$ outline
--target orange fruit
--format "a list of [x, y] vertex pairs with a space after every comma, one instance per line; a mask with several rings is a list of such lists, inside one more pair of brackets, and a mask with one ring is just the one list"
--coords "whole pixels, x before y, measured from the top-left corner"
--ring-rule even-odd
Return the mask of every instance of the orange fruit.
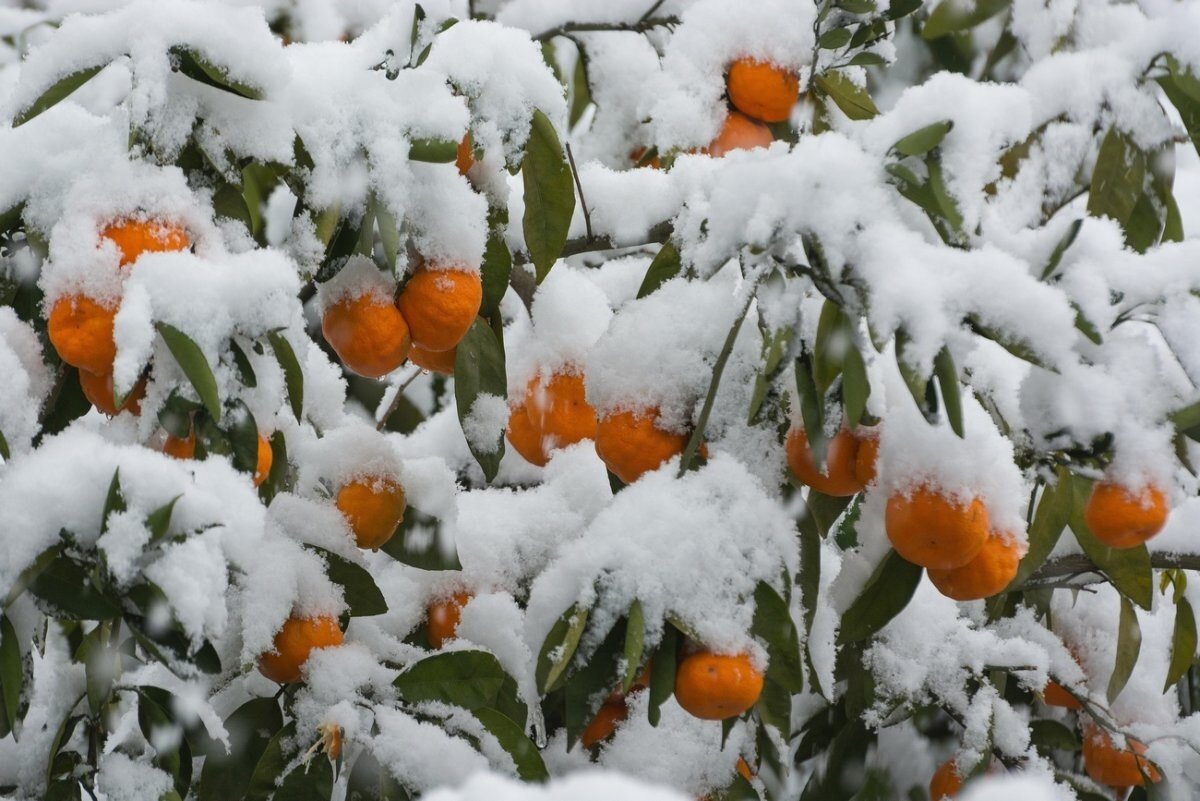
[[991, 533], [975, 556], [963, 566], [946, 570], [931, 568], [928, 572], [930, 580], [943, 595], [959, 601], [977, 600], [993, 596], [1003, 590], [1016, 575], [1021, 556], [1021, 550], [1015, 538]]
[[434, 649], [440, 649], [447, 641], [455, 638], [458, 625], [460, 621], [462, 608], [468, 604], [471, 598], [470, 594], [459, 592], [450, 597], [437, 601], [430, 606], [427, 613], [427, 630], [429, 642]]
[[49, 339], [64, 362], [81, 369], [99, 374], [110, 373], [117, 352], [113, 334], [114, 320], [117, 309], [116, 305], [104, 305], [82, 295], [63, 296], [53, 304], [48, 319], [48, 331]]
[[865, 487], [856, 477], [856, 460], [859, 443], [853, 434], [845, 429], [840, 430], [828, 445], [824, 469], [820, 471], [814, 461], [804, 426], [794, 426], [789, 433], [785, 445], [789, 467], [799, 481], [823, 494], [842, 497], [856, 494]]
[[473, 141], [469, 130], [460, 142], [457, 149], [455, 163], [460, 174], [465, 175], [474, 164]]
[[964, 781], [959, 777], [955, 764], [955, 760], [951, 758], [938, 767], [931, 779], [929, 787], [929, 794], [932, 801], [939, 801], [944, 797], [954, 798], [958, 793]]
[[543, 384], [540, 375], [536, 375], [529, 381], [522, 401], [510, 414], [510, 421], [506, 434], [513, 447], [529, 462], [541, 466], [547, 464], [549, 452], [596, 436], [597, 421], [594, 409], [587, 403], [583, 375], [560, 372], [554, 374]]
[[626, 411], [600, 418], [596, 426], [595, 443], [597, 453], [609, 469], [626, 484], [633, 483], [645, 473], [656, 469], [664, 463], [684, 451], [688, 438], [684, 435], [663, 431], [655, 425], [658, 415], [658, 409], [652, 409], [642, 415]]
[[1052, 680], [1048, 681], [1043, 692], [1043, 700], [1046, 705], [1060, 707], [1072, 710], [1078, 710], [1082, 709], [1082, 703], [1076, 698], [1061, 685]]
[[738, 110], [755, 119], [771, 123], [787, 120], [799, 97], [799, 80], [794, 72], [772, 64], [748, 58], [741, 58], [732, 63], [728, 71], [726, 80], [729, 99]]
[[405, 492], [398, 482], [386, 478], [364, 478], [345, 483], [338, 492], [335, 505], [341, 511], [353, 533], [359, 548], [376, 550], [391, 538], [402, 521], [407, 504]]
[[1152, 783], [1157, 783], [1161, 777], [1156, 768], [1143, 756], [1147, 748], [1142, 743], [1127, 737], [1126, 749], [1118, 749], [1104, 730], [1092, 723], [1085, 723], [1083, 729], [1083, 742], [1082, 753], [1085, 772], [1096, 782], [1118, 788], [1124, 788], [1143, 785], [1145, 781], [1144, 772]]
[[125, 399], [120, 409], [116, 406], [114, 393], [113, 374], [109, 372], [102, 374], [92, 373], [86, 370], [79, 370], [78, 374], [81, 387], [86, 398], [96, 409], [111, 417], [116, 416], [119, 412], [128, 411], [135, 416], [140, 415], [140, 401], [144, 398], [146, 383], [144, 378], [139, 379]]
[[410, 328], [413, 342], [426, 350], [438, 352], [453, 349], [466, 333], [477, 316], [482, 300], [482, 284], [480, 274], [462, 268], [436, 269], [420, 264], [407, 282], [397, 302], [398, 308]]
[[196, 435], [194, 429], [191, 430], [186, 438], [179, 438], [169, 433], [163, 445], [163, 452], [172, 457], [178, 459], [186, 460], [194, 458], [196, 445]]
[[589, 747], [611, 736], [616, 729], [618, 724], [627, 717], [627, 705], [622, 699], [617, 701], [610, 701], [603, 704], [595, 716], [582, 733], [581, 740], [584, 747]]
[[186, 230], [177, 224], [154, 220], [123, 219], [114, 222], [103, 230], [102, 236], [114, 242], [121, 253], [120, 266], [126, 266], [136, 261], [142, 253], [151, 252], [177, 251], [187, 249], [190, 243]]
[[921, 486], [908, 495], [897, 493], [888, 498], [885, 513], [886, 532], [895, 550], [905, 559], [926, 568], [944, 570], [960, 567], [971, 561], [982, 548], [988, 536], [989, 526], [987, 510], [979, 499], [975, 498], [965, 505], [926, 486]]
[[629, 157], [633, 164], [638, 167], [645, 167], [653, 169], [660, 169], [662, 165], [660, 156], [654, 156], [643, 164], [641, 162], [643, 158], [646, 154], [647, 148], [640, 147], [630, 152]]
[[326, 615], [312, 618], [289, 617], [274, 638], [274, 650], [260, 655], [259, 670], [266, 677], [280, 684], [292, 683], [300, 680], [302, 667], [314, 649], [340, 645], [344, 639], [336, 618]]
[[1109, 547], [1120, 549], [1132, 548], [1145, 542], [1158, 533], [1165, 524], [1168, 512], [1165, 494], [1156, 487], [1147, 484], [1137, 496], [1122, 485], [1105, 480], [1095, 482], [1085, 507], [1084, 516], [1086, 524], [1096, 538]]
[[735, 766], [736, 771], [747, 781], [752, 781], [754, 777], [754, 773], [745, 759], [741, 757], [739, 757]]
[[730, 111], [717, 136], [703, 152], [713, 157], [721, 157], [733, 150], [750, 149], [769, 146], [773, 140], [770, 128], [737, 111]]
[[408, 357], [411, 362], [424, 370], [453, 376], [456, 356], [456, 347], [446, 351], [435, 352], [413, 345]]
[[858, 438], [858, 449], [855, 462], [855, 476], [857, 480], [864, 488], [873, 484], [877, 476], [877, 467], [880, 442], [878, 434], [873, 436], [865, 436]]
[[607, 698], [605, 702], [614, 702], [634, 693], [648, 688], [650, 683], [651, 671], [651, 661], [647, 663], [635, 678], [630, 687], [628, 693], [622, 693], [620, 685], [613, 689]]
[[259, 434], [257, 444], [257, 461], [255, 471], [253, 475], [253, 483], [255, 487], [260, 486], [267, 478], [270, 472], [273, 461], [273, 452], [270, 443], [263, 435]]
[[408, 356], [411, 344], [409, 329], [404, 318], [389, 299], [370, 293], [366, 293], [353, 297], [342, 298], [325, 310], [322, 320], [322, 334], [347, 368], [360, 375], [378, 379], [398, 368]]
[[708, 720], [721, 720], [741, 715], [756, 703], [763, 687], [764, 675], [752, 665], [747, 654], [723, 655], [700, 650], [685, 657], [679, 664], [676, 672], [674, 694], [680, 706], [695, 717]]

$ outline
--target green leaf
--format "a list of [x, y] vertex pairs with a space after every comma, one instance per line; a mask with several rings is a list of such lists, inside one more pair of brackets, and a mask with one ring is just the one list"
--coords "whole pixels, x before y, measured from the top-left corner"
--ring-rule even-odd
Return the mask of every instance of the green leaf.
[[853, 348], [853, 341], [846, 318], [839, 305], [831, 300], [826, 300], [823, 305], [819, 317], [812, 357], [812, 372], [817, 394], [823, 398], [842, 370], [847, 351]]
[[625, 634], [624, 651], [625, 669], [620, 688], [623, 693], [628, 693], [637, 677], [642, 662], [645, 634], [645, 626], [644, 613], [640, 601], [635, 598], [628, 613]]
[[1070, 525], [1083, 551], [1110, 580], [1118, 591], [1124, 596], [1148, 611], [1152, 606], [1153, 584], [1151, 561], [1145, 544], [1127, 549], [1113, 549], [1097, 540], [1087, 527], [1083, 519], [1082, 511], [1088, 490], [1084, 480], [1074, 476], [1076, 487], [1075, 505]]
[[1200, 154], [1200, 79], [1182, 68], [1175, 58], [1168, 56], [1167, 61], [1170, 73], [1157, 79], [1169, 101], [1173, 104], [1179, 113], [1184, 126], [1196, 150]]
[[851, 605], [843, 616], [837, 639], [838, 644], [842, 645], [866, 639], [880, 630], [908, 604], [921, 580], [922, 568], [906, 561], [894, 551], [890, 551], [871, 576], [861, 594]]
[[943, 178], [940, 159], [932, 155], [927, 161], [927, 165], [929, 176], [929, 186], [938, 202], [942, 216], [951, 231], [957, 235], [957, 239], [961, 240], [963, 220], [954, 199], [949, 193]]
[[857, 121], [870, 119], [878, 114], [878, 110], [866, 89], [855, 84], [841, 72], [834, 71], [817, 76], [814, 81], [817, 87], [836, 104], [849, 119]]
[[1117, 648], [1114, 668], [1107, 687], [1106, 696], [1110, 704], [1119, 696], [1132, 674], [1140, 652], [1141, 642], [1141, 633], [1136, 611], [1127, 598], [1122, 597], [1117, 640]]
[[501, 746], [512, 758], [516, 766], [519, 778], [528, 782], [540, 782], [548, 780], [549, 774], [537, 748], [524, 732], [523, 728], [506, 715], [492, 708], [484, 707], [474, 710], [474, 714], [483, 726], [497, 739]]
[[971, 6], [959, 0], [944, 0], [930, 14], [921, 30], [922, 38], [929, 40], [975, 27], [1006, 8], [1009, 0], [976, 0]]
[[408, 156], [410, 160], [415, 161], [437, 163], [450, 163], [456, 160], [459, 143], [455, 141], [423, 138], [410, 140], [410, 147]]
[[818, 390], [812, 374], [812, 356], [804, 354], [795, 361], [794, 374], [802, 421], [814, 462], [818, 464], [824, 464], [825, 451], [828, 443], [824, 431], [824, 408], [823, 399]]
[[513, 265], [513, 259], [500, 228], [492, 228], [487, 241], [482, 269], [483, 297], [481, 308], [487, 316], [491, 317], [498, 308], [508, 287]]
[[832, 28], [821, 35], [818, 40], [818, 46], [823, 49], [837, 50], [843, 47], [849, 43], [852, 35], [851, 31], [847, 28]]
[[150, 533], [149, 545], [155, 545], [163, 539], [168, 532], [174, 506], [183, 495], [177, 495], [172, 500], [156, 509], [146, 517], [146, 526]]
[[534, 109], [529, 139], [526, 148], [522, 171], [525, 205], [523, 220], [523, 230], [530, 258], [535, 267], [538, 284], [544, 279], [561, 253], [566, 242], [576, 203], [574, 184], [568, 161], [550, 119], [539, 109]]
[[869, 51], [864, 51], [856, 54], [847, 64], [847, 66], [881, 66], [886, 64], [887, 60], [881, 55], [877, 53]]
[[778, 684], [789, 696], [802, 692], [804, 673], [800, 653], [799, 638], [786, 601], [767, 583], [759, 581], [754, 592], [755, 606], [751, 633], [766, 644], [769, 660], [766, 678]]
[[417, 662], [398, 676], [393, 683], [401, 698], [408, 703], [417, 703], [425, 701], [438, 701], [473, 711], [485, 707], [494, 707], [500, 692], [508, 677], [494, 655], [473, 649], [438, 653]]
[[64, 545], [57, 544], [45, 550], [36, 557], [30, 565], [23, 570], [13, 584], [0, 606], [6, 610], [61, 553]]
[[284, 740], [290, 740], [295, 734], [295, 722], [293, 721], [279, 729], [269, 740], [256, 763], [250, 776], [243, 801], [269, 801], [277, 787], [276, 783], [290, 760], [284, 753], [283, 746]]
[[934, 374], [941, 389], [943, 403], [949, 423], [952, 429], [960, 438], [964, 438], [963, 412], [958, 373], [948, 346], [943, 346], [934, 359]]
[[11, 459], [11, 454], [9, 446], [4, 436], [2, 431], [0, 431], [0, 459], [7, 461]]
[[112, 600], [101, 594], [91, 583], [88, 571], [65, 555], [57, 555], [35, 578], [29, 588], [30, 592], [51, 606], [62, 616], [69, 619], [102, 620], [113, 618], [121, 613], [120, 607]]
[[364, 750], [355, 761], [349, 777], [346, 796], [347, 801], [410, 801], [410, 796], [385, 767], [381, 766], [370, 750]]
[[836, 0], [835, 5], [839, 8], [850, 13], [857, 14], [868, 14], [874, 11], [876, 7], [874, 0]]
[[928, 385], [928, 379], [920, 374], [917, 370], [905, 357], [905, 350], [908, 339], [904, 331], [897, 332], [895, 352], [897, 365], [906, 387], [909, 391], [917, 407], [928, 421], [932, 422], [936, 420], [935, 410], [929, 405], [927, 389]]
[[602, 642], [586, 660], [571, 676], [565, 685], [565, 726], [567, 734], [568, 749], [573, 748], [579, 737], [597, 712], [617, 681], [617, 665], [621, 655], [625, 638], [624, 625], [619, 621], [607, 634]]
[[221, 405], [216, 381], [209, 364], [203, 352], [197, 344], [183, 332], [164, 322], [157, 322], [156, 328], [166, 343], [171, 353], [187, 377], [214, 421], [219, 422], [221, 418]]
[[6, 614], [0, 614], [0, 737], [8, 737], [19, 718], [20, 700], [24, 683], [21, 649], [14, 626]]
[[118, 468], [114, 473], [109, 486], [102, 515], [101, 530], [102, 534], [107, 531], [109, 518], [113, 514], [123, 512], [128, 509], [121, 490]]
[[257, 378], [248, 357], [243, 349], [236, 340], [230, 339], [230, 348], [237, 369], [239, 381], [247, 388], [253, 388], [257, 387]]
[[569, 126], [573, 127], [577, 124], [592, 101], [587, 72], [587, 58], [584, 49], [580, 47], [579, 56], [576, 60], [571, 89], [571, 100], [569, 114]]
[[[495, 334], [485, 321], [477, 318], [457, 347], [455, 358], [454, 389], [458, 416], [464, 430], [468, 430], [467, 421], [474, 405], [481, 396], [488, 395], [503, 399], [507, 397], [507, 383], [504, 352]], [[494, 439], [487, 443], [474, 442], [469, 438], [467, 443], [484, 474], [485, 480], [489, 482], [495, 478], [505, 449], [503, 427], [494, 431]]]
[[215, 216], [219, 218], [225, 218], [241, 222], [252, 235], [255, 231], [255, 218], [247, 204], [242, 187], [223, 181], [214, 194], [212, 203]]
[[890, 0], [888, 8], [885, 14], [885, 18], [889, 20], [895, 20], [911, 14], [922, 7], [922, 0]]
[[230, 403], [223, 432], [230, 445], [233, 468], [241, 472], [252, 474], [256, 471], [258, 458], [258, 427], [255, 419], [243, 400], [239, 398]]
[[326, 574], [330, 581], [342, 587], [345, 599], [352, 617], [363, 617], [383, 614], [388, 611], [388, 606], [371, 573], [364, 568], [326, 549], [313, 545], [305, 545], [305, 548], [318, 554], [326, 561]]
[[329, 801], [333, 792], [333, 763], [327, 758], [318, 756], [309, 761], [296, 766], [287, 774], [272, 797], [272, 801]]
[[892, 146], [892, 150], [904, 156], [923, 156], [931, 150], [941, 144], [947, 134], [953, 129], [954, 123], [950, 120], [944, 120], [924, 127], [907, 135], [899, 140]]
[[235, 94], [246, 99], [259, 100], [263, 98], [263, 90], [229, 77], [229, 69], [213, 63], [197, 52], [185, 47], [177, 46], [170, 49], [169, 53], [177, 70], [192, 79], [212, 87]]
[[559, 688], [577, 648], [588, 620], [590, 610], [576, 604], [563, 613], [548, 634], [540, 650], [537, 662], [535, 675], [539, 691], [543, 694]]
[[1049, 279], [1056, 271], [1065, 253], [1075, 240], [1083, 224], [1083, 218], [1075, 219], [1069, 226], [1066, 233], [1053, 250], [1041, 277], [1043, 281]]
[[268, 339], [277, 360], [284, 373], [285, 385], [292, 410], [295, 417], [298, 422], [302, 419], [304, 392], [303, 372], [291, 344], [281, 332], [275, 331], [268, 334]]
[[388, 268], [395, 274], [401, 243], [399, 224], [386, 203], [372, 194], [373, 204], [375, 215], [375, 224], [378, 231]]
[[656, 728], [660, 720], [662, 704], [673, 695], [677, 662], [678, 632], [672, 625], [664, 625], [662, 638], [652, 658], [653, 666], [648, 694], [648, 721]]
[[1056, 484], [1046, 486], [1038, 502], [1037, 508], [1028, 532], [1028, 551], [1021, 561], [1016, 575], [1010, 584], [1009, 588], [1018, 588], [1041, 567], [1058, 542], [1071, 517], [1074, 500], [1072, 482], [1065, 468], [1060, 467]]
[[680, 253], [674, 244], [668, 240], [660, 249], [650, 264], [637, 294], [638, 299], [648, 296], [668, 281], [680, 274], [682, 270], [682, 265]]
[[1101, 144], [1092, 176], [1089, 192], [1087, 211], [1092, 216], [1109, 216], [1125, 229], [1132, 216], [1143, 191], [1145, 178], [1148, 167], [1146, 154], [1124, 133], [1115, 127], [1109, 129]]
[[223, 801], [242, 797], [248, 788], [255, 767], [263, 755], [273, 735], [283, 727], [283, 720], [278, 702], [272, 698], [253, 698], [242, 705], [227, 718], [224, 724], [229, 736], [229, 753], [220, 745], [214, 745], [205, 758], [199, 782], [198, 801]]
[[1032, 743], [1044, 756], [1055, 750], [1074, 752], [1079, 751], [1081, 747], [1080, 740], [1074, 731], [1059, 721], [1047, 719], [1034, 720], [1029, 723], [1030, 738]]
[[69, 96], [86, 83], [108, 65], [102, 64], [78, 70], [62, 78], [45, 91], [28, 106], [14, 117], [13, 127], [18, 127], [45, 112]]
[[1182, 596], [1177, 598], [1172, 640], [1171, 658], [1164, 686], [1164, 693], [1181, 680], [1193, 663], [1197, 652], [1197, 628], [1193, 609], [1187, 598]]

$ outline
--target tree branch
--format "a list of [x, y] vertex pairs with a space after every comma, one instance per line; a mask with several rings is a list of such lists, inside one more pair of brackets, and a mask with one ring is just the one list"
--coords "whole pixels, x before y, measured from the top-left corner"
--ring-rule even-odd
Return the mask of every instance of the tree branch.
[[[1099, 568], [1084, 554], [1075, 554], [1057, 558], [1042, 565], [1029, 579], [1016, 589], [1023, 590], [1061, 586], [1094, 584], [1103, 581]], [[1158, 569], [1178, 569], [1200, 571], [1200, 554], [1174, 554], [1161, 552], [1155, 553], [1150, 554], [1152, 568]]]
[[643, 33], [656, 27], [664, 27], [678, 25], [681, 20], [676, 16], [664, 16], [662, 17], [645, 17], [634, 23], [567, 23], [540, 33], [532, 38], [536, 41], [547, 41], [557, 36], [580, 32], [626, 31]]

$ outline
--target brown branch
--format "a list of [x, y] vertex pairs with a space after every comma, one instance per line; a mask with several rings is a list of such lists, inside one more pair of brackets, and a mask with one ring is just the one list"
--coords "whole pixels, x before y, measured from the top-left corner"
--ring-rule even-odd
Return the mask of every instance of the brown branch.
[[590, 242], [594, 240], [593, 232], [590, 215], [580, 178], [577, 169], [570, 143], [566, 143], [565, 148], [569, 161], [570, 170], [578, 193], [585, 223], [586, 235], [587, 241]]
[[[1085, 554], [1074, 554], [1057, 558], [1042, 565], [1018, 590], [1036, 589], [1057, 586], [1075, 586], [1100, 583], [1103, 579], [1099, 568]], [[1174, 554], [1162, 552], [1151, 552], [1150, 556], [1152, 569], [1178, 569], [1200, 571], [1200, 554]]]

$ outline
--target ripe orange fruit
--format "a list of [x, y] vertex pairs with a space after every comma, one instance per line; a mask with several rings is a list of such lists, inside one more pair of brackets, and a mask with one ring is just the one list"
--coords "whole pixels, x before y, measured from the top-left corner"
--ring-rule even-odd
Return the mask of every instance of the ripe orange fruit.
[[476, 319], [482, 300], [482, 284], [480, 274], [461, 268], [437, 269], [421, 264], [406, 284], [397, 302], [399, 310], [408, 324], [414, 343], [429, 351], [447, 351], [456, 346]]
[[739, 757], [735, 767], [736, 771], [748, 782], [753, 780], [754, 774], [749, 765], [744, 758]]
[[1083, 744], [1082, 753], [1085, 772], [1096, 782], [1118, 788], [1123, 788], [1144, 785], [1143, 772], [1151, 783], [1157, 783], [1161, 777], [1158, 771], [1143, 755], [1147, 749], [1144, 744], [1127, 737], [1126, 749], [1118, 749], [1104, 730], [1092, 723], [1085, 723], [1083, 729]]
[[986, 508], [977, 497], [965, 505], [926, 486], [921, 486], [908, 495], [897, 493], [888, 498], [885, 513], [885, 526], [888, 537], [896, 551], [906, 560], [930, 569], [948, 570], [965, 565], [973, 559], [983, 547], [989, 532], [989, 523]]
[[111, 417], [123, 411], [128, 411], [135, 416], [140, 415], [140, 402], [145, 396], [146, 380], [142, 378], [137, 381], [120, 408], [116, 407], [112, 372], [97, 374], [84, 370], [79, 370], [78, 374], [81, 387], [86, 398], [96, 409]]
[[1003, 590], [1016, 575], [1021, 556], [1021, 549], [1015, 537], [1007, 537], [991, 532], [975, 557], [961, 567], [946, 570], [930, 568], [928, 572], [930, 580], [943, 595], [959, 601], [977, 600], [993, 596]]
[[411, 362], [424, 370], [440, 373], [446, 375], [453, 375], [456, 355], [456, 347], [446, 351], [435, 352], [413, 345], [408, 357]]
[[460, 621], [462, 608], [468, 604], [471, 598], [470, 594], [459, 592], [450, 597], [437, 601], [430, 606], [427, 613], [427, 630], [429, 642], [434, 649], [440, 649], [447, 641], [455, 638], [458, 625]]
[[865, 487], [856, 477], [856, 461], [859, 443], [854, 434], [843, 428], [834, 437], [827, 448], [826, 461], [823, 472], [816, 467], [804, 427], [796, 426], [789, 432], [785, 447], [789, 466], [798, 481], [824, 494], [842, 497], [856, 494]]
[[627, 717], [627, 706], [623, 700], [605, 702], [601, 707], [581, 735], [581, 742], [586, 749], [612, 735], [618, 724]]
[[877, 476], [877, 469], [880, 440], [878, 435], [870, 436], [863, 436], [858, 439], [858, 449], [855, 462], [855, 476], [857, 480], [864, 488], [870, 486], [875, 480]]
[[954, 798], [958, 793], [964, 781], [958, 776], [954, 758], [951, 758], [938, 767], [931, 779], [929, 787], [929, 794], [932, 801], [939, 801], [944, 797]]
[[606, 702], [615, 702], [635, 693], [648, 688], [650, 683], [651, 671], [652, 662], [648, 662], [635, 678], [631, 685], [627, 694], [621, 692], [620, 684], [612, 690], [606, 700]]
[[553, 373], [549, 380], [543, 384], [540, 375], [536, 375], [529, 381], [522, 402], [511, 411], [509, 424], [506, 435], [513, 446], [527, 461], [543, 467], [548, 461], [549, 452], [596, 436], [597, 421], [594, 409], [587, 403], [583, 376], [565, 372]]
[[741, 149], [750, 149], [769, 146], [773, 140], [770, 128], [736, 111], [730, 111], [717, 136], [703, 152], [715, 158], [721, 157], [731, 151]]
[[256, 468], [252, 479], [255, 487], [260, 486], [267, 478], [270, 472], [273, 461], [273, 452], [270, 443], [263, 435], [259, 434], [257, 444], [257, 459]]
[[314, 649], [340, 645], [344, 639], [336, 618], [326, 615], [312, 618], [289, 617], [274, 638], [274, 650], [260, 655], [259, 670], [266, 677], [280, 684], [287, 684], [300, 680], [302, 667]]
[[738, 110], [751, 117], [766, 122], [779, 122], [787, 120], [799, 97], [799, 83], [797, 75], [791, 71], [772, 64], [743, 57], [732, 63], [727, 74], [727, 89], [730, 101]]
[[322, 333], [347, 368], [360, 375], [378, 379], [398, 368], [408, 356], [411, 343], [409, 328], [404, 318], [389, 299], [372, 293], [365, 293], [355, 297], [342, 298], [325, 310], [322, 320]]
[[626, 484], [633, 483], [645, 473], [654, 470], [673, 457], [682, 453], [689, 437], [660, 430], [655, 424], [658, 417], [658, 409], [652, 409], [642, 414], [624, 411], [598, 419], [595, 438], [596, 451], [608, 468]]
[[752, 665], [747, 654], [723, 655], [700, 650], [685, 657], [679, 664], [676, 672], [674, 694], [680, 706], [695, 717], [708, 720], [721, 720], [741, 715], [756, 703], [763, 687], [764, 675]]
[[154, 220], [123, 219], [114, 222], [103, 230], [102, 236], [114, 242], [121, 252], [120, 266], [125, 266], [135, 262], [142, 253], [185, 250], [191, 244], [186, 230], [178, 224]]
[[163, 445], [163, 453], [177, 459], [186, 460], [194, 458], [196, 445], [196, 438], [195, 429], [191, 430], [186, 438], [179, 438], [169, 433]]
[[1096, 538], [1110, 547], [1118, 549], [1132, 548], [1145, 542], [1158, 533], [1165, 524], [1168, 512], [1165, 494], [1157, 487], [1148, 484], [1137, 496], [1122, 485], [1105, 480], [1095, 482], [1085, 507], [1084, 516], [1086, 524]]
[[455, 163], [460, 174], [465, 175], [474, 164], [473, 141], [469, 130], [460, 142], [457, 149]]
[[1078, 710], [1082, 709], [1082, 704], [1070, 693], [1061, 685], [1052, 680], [1048, 681], [1043, 692], [1043, 700], [1046, 705], [1060, 707], [1072, 710]]
[[402, 521], [407, 506], [405, 493], [400, 484], [391, 479], [370, 477], [347, 482], [337, 493], [336, 506], [341, 511], [353, 533], [359, 548], [376, 550], [391, 538]]
[[116, 347], [113, 334], [114, 320], [118, 308], [114, 305], [104, 305], [82, 295], [72, 295], [59, 298], [51, 308], [48, 319], [48, 331], [49, 339], [64, 362], [76, 367], [93, 373], [102, 374], [111, 372], [116, 353]]
[[641, 163], [643, 158], [646, 154], [647, 148], [643, 147], [639, 147], [629, 154], [629, 158], [636, 167], [644, 167], [654, 169], [660, 169], [662, 165], [661, 157], [657, 155], [651, 158], [643, 164]]

